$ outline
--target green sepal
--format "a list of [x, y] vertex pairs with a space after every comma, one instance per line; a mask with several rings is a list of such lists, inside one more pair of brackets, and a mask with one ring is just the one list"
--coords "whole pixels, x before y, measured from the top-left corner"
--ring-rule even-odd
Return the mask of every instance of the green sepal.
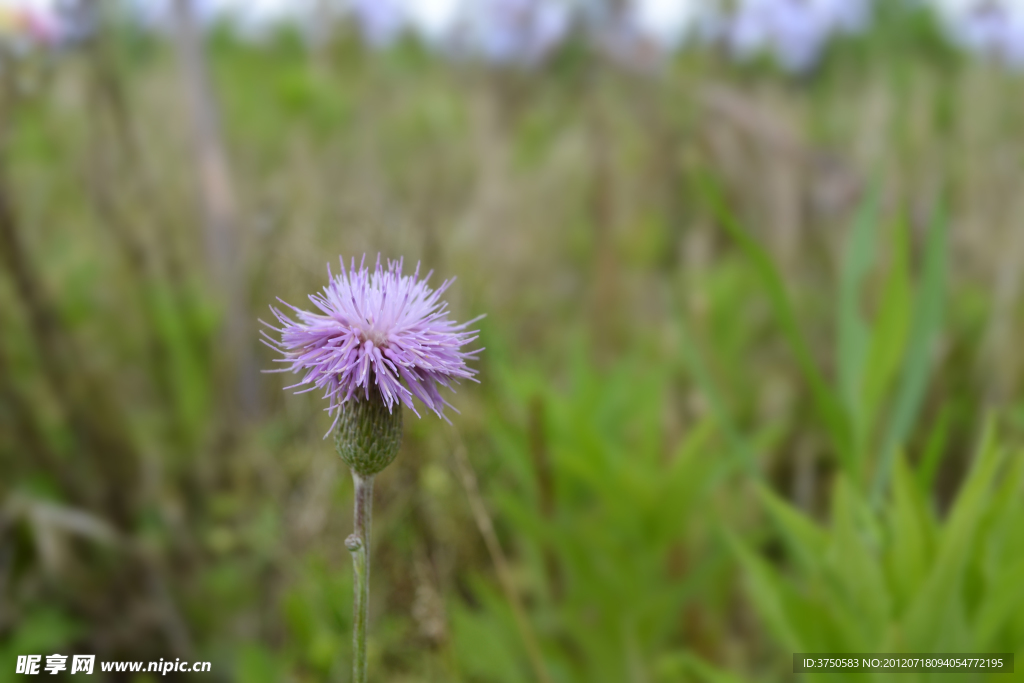
[[369, 399], [351, 399], [344, 404], [334, 432], [336, 449], [341, 458], [354, 472], [364, 477], [370, 477], [380, 472], [394, 460], [399, 450], [402, 434], [402, 409], [400, 404], [396, 404], [389, 410], [378, 392], [372, 392]]

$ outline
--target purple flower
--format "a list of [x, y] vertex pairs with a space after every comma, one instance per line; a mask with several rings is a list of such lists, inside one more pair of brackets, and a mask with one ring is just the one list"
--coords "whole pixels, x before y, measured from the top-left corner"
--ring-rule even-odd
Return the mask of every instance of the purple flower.
[[707, 30], [715, 13], [706, 0], [638, 0], [627, 3], [602, 2], [590, 4], [585, 12], [588, 32], [591, 40], [599, 52], [618, 65], [627, 69], [643, 72], [653, 72], [665, 65], [671, 52], [681, 46], [684, 41]]
[[954, 39], [968, 50], [991, 57], [1012, 67], [1024, 67], [1024, 13], [1018, 11], [1014, 12], [1008, 5], [995, 2], [980, 2], [970, 8], [966, 14], [957, 18], [953, 25]]
[[601, 4], [591, 7], [588, 16], [588, 28], [591, 40], [599, 52], [620, 66], [641, 71], [651, 71], [657, 68], [665, 55], [665, 51], [650, 30], [641, 20], [642, 15], [637, 4]]
[[569, 31], [572, 19], [571, 8], [566, 2], [547, 0], [481, 0], [473, 5], [468, 18], [475, 49], [485, 60], [497, 64], [533, 66], [544, 60], [557, 46]]
[[834, 35], [855, 33], [866, 27], [870, 10], [870, 0], [742, 0], [725, 28], [726, 39], [734, 55], [742, 59], [763, 53], [772, 54], [787, 71], [798, 73], [808, 71], [814, 66], [828, 42]]
[[461, 378], [473, 379], [477, 371], [465, 365], [483, 349], [464, 351], [460, 349], [478, 338], [477, 331], [466, 328], [479, 318], [460, 324], [448, 319], [447, 303], [439, 298], [454, 280], [446, 280], [436, 291], [426, 285], [431, 273], [419, 280], [419, 265], [411, 276], [402, 274], [402, 261], [388, 261], [386, 268], [378, 258], [375, 270], [365, 267], [365, 256], [357, 270], [353, 259], [347, 271], [341, 259], [341, 275], [332, 276], [328, 265], [329, 282], [322, 293], [309, 295], [320, 313], [304, 311], [282, 301], [297, 317], [296, 321], [271, 306], [281, 328], [263, 323], [280, 334], [280, 342], [263, 332], [269, 346], [282, 353], [289, 367], [278, 371], [305, 372], [301, 381], [289, 388], [310, 384], [306, 391], [323, 388], [336, 424], [343, 404], [350, 400], [369, 400], [374, 391], [390, 410], [402, 402], [419, 415], [411, 401], [415, 396], [444, 420], [443, 406], [453, 407], [438, 393], [441, 386], [449, 388]]
[[403, 4], [397, 0], [352, 0], [351, 8], [363, 36], [369, 45], [376, 48], [381, 48], [389, 46], [394, 43], [406, 26], [407, 17]]

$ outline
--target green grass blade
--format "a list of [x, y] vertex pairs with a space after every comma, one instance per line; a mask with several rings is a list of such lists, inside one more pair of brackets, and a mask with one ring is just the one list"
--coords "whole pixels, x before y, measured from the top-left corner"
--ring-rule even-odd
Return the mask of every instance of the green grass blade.
[[761, 477], [756, 465], [756, 452], [739, 428], [735, 417], [714, 377], [709, 364], [702, 353], [684, 318], [684, 314], [679, 313], [677, 323], [680, 327], [682, 342], [682, 358], [687, 370], [695, 380], [707, 399], [713, 418], [723, 434], [730, 452], [729, 470], [734, 466], [742, 467], [756, 478]]
[[787, 602], [787, 594], [789, 590], [782, 582], [772, 567], [732, 534], [727, 532], [726, 538], [740, 565], [744, 568], [749, 584], [751, 598], [765, 623], [783, 645], [798, 652], [803, 642], [795, 625], [791, 622]]
[[782, 533], [787, 545], [798, 561], [810, 571], [819, 571], [821, 558], [825, 555], [828, 544], [828, 533], [817, 526], [814, 522], [766, 487], [758, 486], [758, 493], [766, 509]]
[[953, 421], [955, 410], [952, 403], [947, 403], [941, 408], [937, 418], [932, 426], [923, 450], [916, 472], [917, 485], [920, 491], [931, 491], [934, 485], [939, 465], [946, 450]]
[[889, 424], [880, 448], [880, 455], [872, 493], [873, 501], [877, 504], [887, 488], [896, 451], [908, 438], [921, 407], [928, 381], [932, 353], [941, 327], [948, 252], [945, 216], [939, 211], [932, 225], [926, 250], [923, 281], [915, 302], [915, 313], [904, 365]]
[[734, 240], [751, 263], [766, 290], [773, 309], [782, 326], [787, 340], [795, 355], [800, 369], [811, 389], [818, 417], [827, 431], [841, 461], [848, 468], [852, 467], [848, 421], [839, 401], [829, 388], [815, 362], [806, 338], [802, 331], [782, 278], [767, 252], [743, 229], [726, 206], [720, 192], [706, 176], [701, 176], [698, 184], [701, 192], [709, 203], [717, 219]]
[[859, 209], [844, 250], [840, 274], [837, 327], [838, 331], [837, 346], [838, 375], [840, 394], [850, 421], [853, 454], [859, 462], [864, 444], [864, 409], [862, 384], [871, 338], [871, 332], [861, 313], [861, 291], [866, 277], [871, 268], [875, 249], [877, 210], [877, 192], [873, 191]]
[[745, 683], [745, 679], [735, 674], [717, 667], [706, 662], [697, 656], [687, 653], [682, 656], [680, 661], [684, 668], [690, 672], [698, 681], [702, 681], [708, 683]]
[[1002, 451], [995, 442], [994, 430], [990, 427], [986, 432], [979, 454], [954, 504], [940, 538], [938, 553], [927, 579], [908, 609], [904, 621], [904, 630], [912, 646], [924, 648], [932, 647], [948, 626], [946, 622], [956, 616], [961, 608], [961, 583], [965, 567], [970, 557], [971, 547], [986, 510], [986, 504], [991, 495], [991, 487], [1002, 458]]
[[895, 463], [892, 494], [886, 516], [888, 531], [893, 540], [891, 553], [888, 557], [890, 565], [888, 569], [897, 599], [896, 610], [901, 611], [907, 607], [904, 601], [909, 600], [923, 583], [928, 573], [934, 550], [935, 532], [930, 511], [917, 486], [909, 468], [902, 458], [898, 458]]
[[866, 435], [874, 435], [886, 400], [890, 393], [905, 354], [909, 327], [912, 314], [912, 298], [909, 262], [909, 238], [907, 230], [903, 223], [897, 223], [891, 233], [892, 241], [891, 262], [881, 290], [881, 298], [872, 326], [872, 335], [862, 382], [864, 417], [862, 428]]
[[1024, 607], [1024, 583], [1021, 579], [1024, 575], [1024, 558], [1003, 568], [992, 582], [987, 598], [980, 608], [974, 621], [973, 632], [976, 647], [980, 652], [994, 647], [993, 641], [998, 632], [1010, 618]]

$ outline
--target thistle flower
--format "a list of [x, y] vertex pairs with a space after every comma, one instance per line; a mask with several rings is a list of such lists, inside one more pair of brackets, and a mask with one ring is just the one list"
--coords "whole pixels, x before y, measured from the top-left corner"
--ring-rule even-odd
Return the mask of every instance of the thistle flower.
[[450, 387], [460, 379], [473, 379], [477, 371], [466, 366], [482, 349], [467, 352], [461, 349], [478, 338], [477, 331], [466, 329], [480, 318], [461, 324], [448, 319], [447, 303], [439, 299], [454, 280], [447, 280], [435, 291], [426, 284], [433, 272], [420, 279], [419, 265], [412, 275], [402, 275], [403, 261], [388, 261], [386, 268], [378, 258], [374, 271], [365, 266], [365, 256], [357, 269], [353, 258], [348, 270], [341, 259], [341, 273], [335, 277], [328, 266], [329, 282], [321, 292], [308, 297], [320, 312], [307, 312], [278, 299], [295, 313], [296, 321], [272, 305], [271, 309], [282, 327], [267, 326], [280, 334], [280, 341], [263, 332], [267, 344], [285, 356], [277, 360], [290, 366], [279, 371], [305, 372], [300, 382], [289, 388], [310, 385], [300, 393], [321, 389], [329, 403], [326, 409], [338, 422], [343, 407], [348, 401], [380, 398], [390, 414], [402, 403], [418, 414], [412, 399], [416, 398], [445, 421], [444, 406], [452, 407], [440, 394], [439, 387]]
[[328, 265], [328, 283], [322, 292], [309, 297], [320, 313], [308, 312], [279, 300], [295, 313], [297, 321], [271, 306], [280, 328], [264, 323], [280, 335], [280, 341], [263, 332], [267, 344], [285, 356], [277, 361], [290, 365], [280, 371], [305, 372], [302, 381], [290, 388], [309, 384], [307, 391], [323, 389], [329, 402], [327, 410], [334, 415], [336, 451], [352, 470], [355, 496], [354, 531], [344, 543], [352, 555], [354, 569], [353, 682], [367, 682], [367, 637], [373, 484], [375, 476], [396, 457], [401, 440], [403, 403], [415, 411], [414, 397], [444, 419], [443, 406], [450, 405], [440, 396], [439, 387], [450, 387], [461, 378], [473, 380], [476, 372], [465, 364], [483, 349], [463, 352], [462, 347], [477, 339], [477, 332], [466, 330], [476, 319], [460, 324], [448, 319], [447, 304], [439, 298], [453, 281], [447, 280], [435, 291], [427, 285], [431, 273], [419, 279], [419, 265], [411, 276], [402, 275], [403, 261], [388, 261], [385, 268], [379, 257], [373, 272], [365, 266], [365, 255], [357, 269], [353, 258], [347, 270], [341, 258], [341, 275], [333, 276]]

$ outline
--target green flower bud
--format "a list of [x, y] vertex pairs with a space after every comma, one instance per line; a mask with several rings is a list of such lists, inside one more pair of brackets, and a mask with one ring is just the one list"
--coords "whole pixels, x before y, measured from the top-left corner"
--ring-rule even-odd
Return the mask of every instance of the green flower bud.
[[402, 406], [397, 404], [389, 411], [378, 391], [371, 391], [369, 400], [354, 397], [342, 405], [339, 419], [335, 431], [335, 443], [337, 451], [343, 460], [354, 472], [363, 477], [370, 477], [380, 472], [394, 460], [399, 450], [402, 434]]

